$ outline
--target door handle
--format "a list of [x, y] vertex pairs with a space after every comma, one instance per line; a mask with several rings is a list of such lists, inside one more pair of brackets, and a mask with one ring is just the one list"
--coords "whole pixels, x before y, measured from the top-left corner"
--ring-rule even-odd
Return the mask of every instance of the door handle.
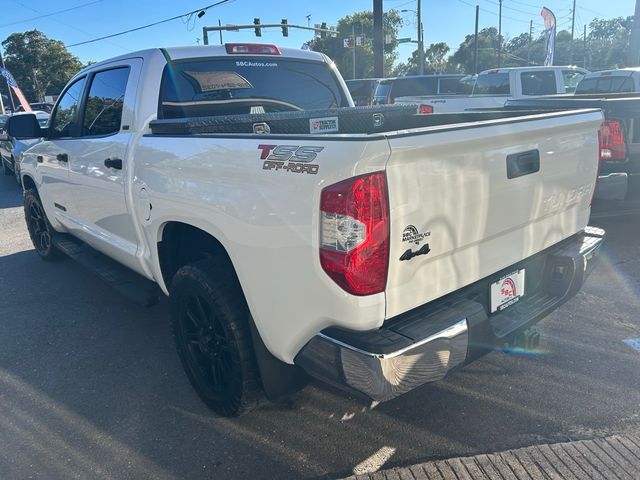
[[511, 179], [531, 174], [540, 171], [540, 155], [538, 149], [524, 152], [513, 154], [507, 156], [507, 175], [508, 179]]
[[122, 160], [117, 158], [107, 158], [104, 162], [105, 167], [120, 170], [122, 169]]
[[58, 161], [67, 163], [68, 161], [68, 154], [66, 153], [58, 153], [56, 157]]

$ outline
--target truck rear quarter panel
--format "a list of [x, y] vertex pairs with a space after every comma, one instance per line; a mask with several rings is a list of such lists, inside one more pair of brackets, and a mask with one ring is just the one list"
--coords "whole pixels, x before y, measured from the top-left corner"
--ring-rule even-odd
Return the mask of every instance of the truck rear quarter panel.
[[[384, 293], [359, 298], [347, 294], [324, 273], [319, 262], [319, 231], [318, 227], [320, 194], [322, 187], [359, 174], [383, 170], [389, 154], [388, 142], [382, 136], [372, 140], [370, 136], [251, 136], [173, 137], [147, 136], [142, 138], [137, 150], [134, 176], [137, 187], [147, 190], [152, 207], [150, 221], [142, 219], [147, 243], [153, 247], [160, 238], [163, 225], [172, 221], [184, 222], [208, 232], [222, 243], [233, 262], [255, 323], [267, 348], [280, 359], [291, 364], [296, 353], [317, 332], [332, 324], [358, 330], [378, 328], [384, 320]], [[266, 168], [262, 145], [283, 145], [301, 147], [322, 147], [316, 158], [304, 164], [318, 166], [318, 174], [294, 173], [284, 169]], [[155, 277], [162, 281], [158, 266]]]

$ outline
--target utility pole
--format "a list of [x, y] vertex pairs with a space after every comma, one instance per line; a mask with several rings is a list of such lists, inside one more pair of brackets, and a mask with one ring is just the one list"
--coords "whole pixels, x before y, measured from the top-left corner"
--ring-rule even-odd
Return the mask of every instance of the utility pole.
[[529, 36], [528, 41], [527, 63], [527, 65], [530, 65], [531, 50], [532, 42], [533, 24], [533, 20], [530, 20]]
[[501, 30], [502, 18], [502, 6], [503, 0], [499, 0], [499, 19], [498, 40], [498, 68], [501, 67], [502, 44]]
[[352, 41], [353, 61], [353, 73], [352, 78], [355, 79], [356, 77], [356, 46], [355, 29], [355, 25], [356, 24], [352, 23]]
[[571, 29], [571, 38], [570, 53], [569, 62], [570, 66], [573, 62], [574, 42], [574, 32], [575, 22], [576, 4], [576, 0], [573, 0], [572, 18]]
[[418, 74], [423, 76], [424, 72], [424, 53], [423, 28], [421, 12], [421, 0], [417, 0], [417, 11], [418, 29], [417, 33], [418, 47]]
[[374, 77], [380, 78], [384, 78], [384, 51], [383, 18], [383, 0], [373, 0], [373, 40], [374, 62]]
[[583, 40], [583, 49], [584, 53], [583, 64], [583, 68], [587, 69], [586, 68], [587, 64], [587, 27], [585, 23], [584, 27]]
[[636, 66], [640, 64], [640, 0], [636, 0], [635, 13], [631, 34], [630, 43], [628, 52], [627, 59], [628, 66]]
[[479, 49], [478, 40], [479, 18], [479, 5], [476, 5], [475, 25], [474, 46], [474, 74], [478, 74], [478, 55]]
[[[223, 34], [221, 29], [219, 32], [220, 41], [220, 45], [223, 45]], [[218, 25], [221, 26], [221, 21], [222, 20], [218, 19]]]

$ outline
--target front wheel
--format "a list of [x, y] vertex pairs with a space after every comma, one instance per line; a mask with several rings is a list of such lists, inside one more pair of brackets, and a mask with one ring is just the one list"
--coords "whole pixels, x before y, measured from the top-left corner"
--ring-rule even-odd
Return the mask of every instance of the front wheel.
[[181, 267], [173, 278], [170, 293], [172, 330], [179, 356], [189, 380], [202, 400], [219, 415], [230, 417], [239, 416], [258, 406], [262, 393], [261, 385], [251, 337], [249, 311], [235, 274], [227, 262], [212, 258]]
[[24, 192], [24, 207], [25, 217], [30, 237], [38, 255], [43, 259], [47, 261], [53, 261], [62, 258], [62, 253], [52, 244], [52, 238], [54, 231], [45, 214], [40, 198], [35, 190], [29, 189]]
[[2, 169], [3, 175], [7, 176], [12, 174], [11, 170], [8, 167], [6, 161], [3, 157], [0, 156], [0, 161], [2, 164]]

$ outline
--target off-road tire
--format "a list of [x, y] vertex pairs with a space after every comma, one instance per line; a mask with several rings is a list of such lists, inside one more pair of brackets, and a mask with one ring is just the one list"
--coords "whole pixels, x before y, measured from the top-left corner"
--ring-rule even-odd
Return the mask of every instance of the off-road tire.
[[225, 259], [210, 258], [184, 266], [177, 271], [172, 281], [170, 291], [172, 331], [180, 359], [190, 382], [206, 405], [218, 414], [227, 417], [235, 417], [244, 414], [258, 406], [263, 396], [250, 330], [251, 317], [234, 270]]
[[31, 240], [38, 255], [45, 261], [55, 261], [64, 258], [63, 253], [58, 250], [53, 244], [52, 240], [54, 231], [47, 217], [36, 189], [28, 189], [24, 191], [24, 205], [25, 219]]

